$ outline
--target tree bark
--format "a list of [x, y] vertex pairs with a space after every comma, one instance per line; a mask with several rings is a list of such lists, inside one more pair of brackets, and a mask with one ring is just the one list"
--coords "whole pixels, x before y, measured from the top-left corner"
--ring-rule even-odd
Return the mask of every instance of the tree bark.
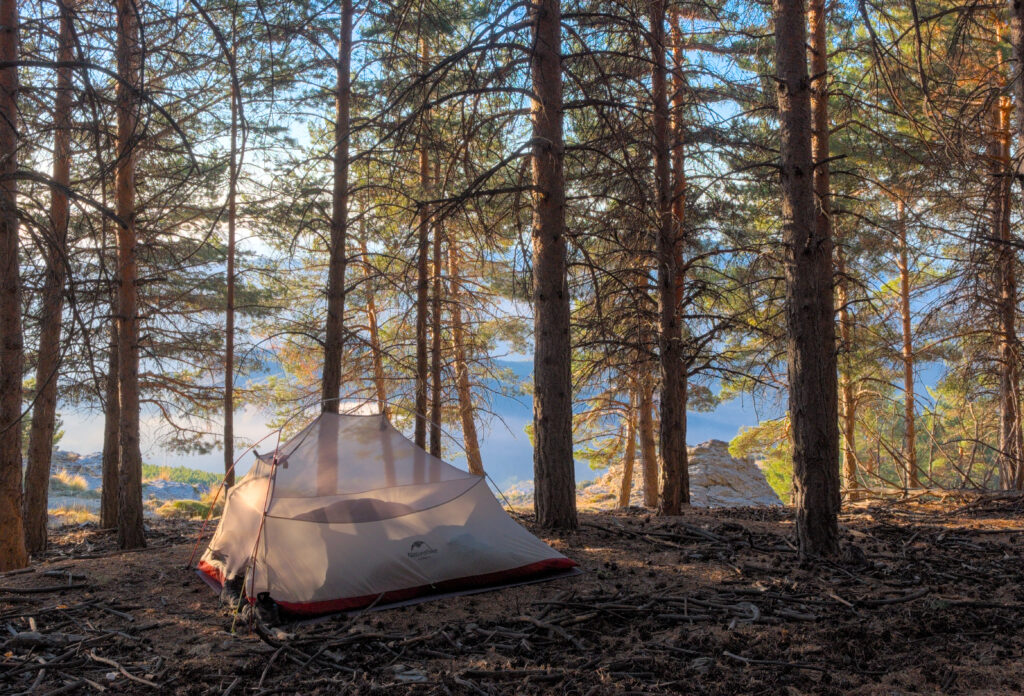
[[12, 175], [17, 171], [18, 134], [16, 130], [17, 110], [18, 73], [13, 64], [18, 58], [18, 0], [0, 0], [0, 60], [11, 63], [12, 67], [0, 69], [0, 177], [0, 228], [0, 530], [0, 572], [23, 567], [28, 564], [22, 515], [22, 472], [21, 439], [22, 377], [24, 368], [23, 339], [21, 321], [21, 288], [19, 262], [19, 243], [16, 183]]
[[[679, 7], [673, 4], [670, 16], [673, 63], [672, 80], [673, 89], [672, 106], [672, 171], [673, 183], [672, 214], [675, 232], [677, 239], [675, 304], [679, 329], [681, 333], [685, 325], [684, 307], [687, 269], [685, 257], [692, 245], [685, 224], [687, 181], [685, 169], [685, 100], [686, 82], [683, 70], [685, 65]], [[688, 375], [691, 359], [684, 355], [680, 368], [680, 416], [681, 428], [680, 475], [681, 501], [687, 505], [690, 500], [690, 487], [688, 465], [687, 433]]]
[[567, 249], [565, 222], [565, 199], [561, 48], [561, 9], [559, 0], [540, 0], [530, 6], [534, 44], [531, 60], [532, 96], [531, 100], [533, 209], [532, 241], [534, 324], [534, 462], [535, 506], [538, 524], [543, 528], [574, 528], [578, 527], [572, 435], [572, 385], [571, 381], [570, 304], [567, 274]]
[[442, 331], [441, 313], [443, 288], [441, 276], [442, 266], [442, 236], [439, 224], [435, 224], [433, 231], [431, 302], [431, 348], [430, 371], [431, 396], [430, 413], [430, 433], [429, 450], [432, 455], [437, 457], [441, 455], [442, 395], [441, 369]]
[[1016, 330], [1017, 289], [1016, 272], [1016, 254], [1013, 246], [1010, 225], [1012, 183], [1010, 145], [1010, 112], [1012, 107], [1008, 98], [1002, 97], [993, 108], [992, 119], [993, 132], [990, 147], [990, 159], [994, 189], [992, 200], [992, 237], [998, 240], [995, 263], [996, 283], [997, 344], [999, 367], [1000, 434], [998, 459], [1002, 486], [1009, 490], [1024, 490], [1024, 444], [1020, 408], [1020, 352]]
[[[224, 421], [223, 444], [225, 483], [227, 487], [233, 486], [235, 481], [234, 464], [234, 390], [235, 308], [235, 260], [238, 166], [238, 135], [239, 101], [241, 97], [236, 88], [236, 82], [232, 74], [230, 93], [230, 139], [227, 220], [225, 342], [224, 387]], [[232, 14], [232, 73], [234, 69], [237, 48], [236, 15]]]
[[333, 161], [333, 190], [327, 298], [327, 313], [322, 393], [322, 408], [324, 412], [338, 413], [342, 375], [344, 343], [345, 280], [347, 260], [349, 146], [350, 142], [351, 64], [353, 7], [351, 0], [341, 0], [341, 29], [338, 44], [338, 56], [336, 74], [335, 119], [335, 149]]
[[118, 224], [118, 265], [119, 269], [118, 312], [120, 419], [120, 444], [118, 526], [118, 543], [121, 548], [136, 548], [145, 546], [141, 481], [142, 461], [139, 436], [140, 404], [138, 376], [139, 366], [139, 338], [137, 248], [135, 197], [136, 142], [138, 122], [138, 103], [137, 93], [141, 61], [139, 30], [139, 0], [117, 0], [117, 58], [119, 81], [117, 91], [117, 161], [115, 171], [115, 189], [117, 213], [122, 222]]
[[857, 476], [856, 435], [856, 402], [852, 371], [853, 323], [848, 307], [848, 297], [845, 277], [846, 271], [842, 249], [838, 245], [836, 250], [837, 282], [836, 295], [839, 318], [840, 344], [840, 353], [843, 357], [843, 367], [839, 376], [839, 386], [841, 403], [840, 414], [843, 445], [842, 454], [842, 465], [843, 479], [850, 501], [859, 499], [858, 489], [860, 485]]
[[[366, 312], [373, 369], [375, 389], [379, 412], [389, 418], [388, 399], [388, 392], [383, 364], [383, 356], [380, 342], [376, 308], [373, 289], [368, 289], [367, 294]], [[368, 262], [369, 255], [366, 241], [367, 235], [365, 227], [366, 214], [362, 215], [360, 249], [366, 270], [365, 282], [369, 285], [371, 274]]]
[[[424, 111], [417, 145], [419, 162], [420, 194], [424, 201], [420, 203], [417, 237], [416, 339], [414, 441], [418, 447], [426, 449], [427, 414], [428, 404], [428, 319], [429, 289], [430, 211], [425, 201], [430, 197], [431, 187], [427, 133], [429, 125], [429, 111]], [[420, 38], [421, 63], [425, 72], [429, 61], [429, 48], [425, 38]]]
[[[37, 393], [32, 413], [25, 484], [24, 514], [26, 545], [29, 554], [45, 550], [47, 542], [48, 491], [56, 413], [58, 376], [61, 364], [60, 344], [64, 287], [66, 274], [69, 203], [66, 191], [57, 187], [51, 187], [51, 227], [47, 247], [47, 270], [43, 290], [36, 378]], [[54, 113], [54, 142], [53, 181], [66, 188], [70, 186], [72, 106], [72, 76], [70, 67], [59, 67], [57, 71], [57, 80]], [[70, 63], [74, 58], [70, 7], [60, 2], [60, 13], [57, 56], [59, 62]]]
[[913, 340], [911, 322], [909, 253], [907, 238], [905, 203], [901, 198], [897, 203], [897, 235], [899, 243], [900, 305], [902, 340], [902, 357], [904, 368], [904, 389], [905, 397], [904, 408], [905, 430], [904, 444], [905, 462], [904, 481], [907, 488], [920, 488], [919, 471], [916, 448], [914, 363]]
[[687, 478], [685, 431], [682, 341], [677, 305], [679, 240], [672, 212], [672, 186], [669, 131], [669, 113], [667, 93], [665, 25], [666, 13], [664, 0], [652, 0], [649, 4], [650, 40], [652, 55], [652, 94], [653, 104], [652, 143], [656, 191], [658, 228], [657, 237], [659, 312], [659, 350], [661, 377], [660, 414], [661, 419], [660, 442], [664, 477], [660, 513], [666, 515], [679, 515], [683, 505], [689, 503], [683, 481]]
[[640, 376], [638, 383], [638, 431], [643, 471], [644, 491], [644, 505], [649, 508], [657, 508], [659, 499], [659, 464], [657, 454], [656, 439], [653, 415], [653, 388], [650, 376], [645, 374]]
[[453, 235], [449, 240], [448, 252], [449, 288], [448, 294], [452, 325], [452, 336], [455, 378], [464, 448], [470, 473], [483, 476], [484, 472], [475, 422], [475, 411], [472, 400], [472, 393], [465, 344], [465, 334], [461, 311], [460, 262], [460, 253], [457, 236]]
[[105, 420], [102, 459], [102, 479], [100, 517], [100, 526], [106, 530], [118, 526], [118, 492], [120, 449], [120, 417], [118, 335], [116, 323], [112, 322], [110, 327], [111, 333], [108, 368], [105, 386]]
[[623, 470], [619, 493], [618, 508], [626, 508], [630, 506], [636, 454], [636, 420], [635, 405], [636, 397], [634, 391], [629, 389], [629, 401], [625, 418], [625, 437], [623, 461]]
[[832, 240], [817, 227], [811, 138], [813, 126], [810, 105], [810, 82], [807, 70], [807, 19], [803, 0], [774, 0], [776, 76], [780, 129], [780, 164], [785, 272], [789, 404], [793, 448], [797, 538], [801, 555], [833, 556], [838, 552], [839, 458], [836, 367], [832, 269]]

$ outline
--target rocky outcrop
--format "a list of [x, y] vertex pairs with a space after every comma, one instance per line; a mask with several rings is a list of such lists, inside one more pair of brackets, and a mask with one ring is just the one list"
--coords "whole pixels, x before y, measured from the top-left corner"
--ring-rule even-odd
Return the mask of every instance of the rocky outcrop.
[[[712, 440], [688, 448], [691, 504], [700, 507], [778, 506], [783, 503], [768, 484], [763, 474], [753, 461], [733, 457], [729, 452], [727, 443], [719, 440]], [[615, 465], [595, 481], [580, 488], [578, 493], [580, 505], [606, 508], [616, 507], [622, 476], [622, 465]], [[642, 488], [643, 484], [640, 466], [638, 461], [634, 469], [634, 478], [630, 503], [640, 507], [643, 503]]]

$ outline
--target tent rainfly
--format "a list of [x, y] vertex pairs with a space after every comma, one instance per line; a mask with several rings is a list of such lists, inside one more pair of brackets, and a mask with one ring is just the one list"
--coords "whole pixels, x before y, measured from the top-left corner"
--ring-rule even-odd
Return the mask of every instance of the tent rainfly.
[[242, 577], [248, 599], [268, 598], [290, 613], [316, 614], [405, 601], [435, 593], [462, 592], [525, 582], [572, 572], [576, 564], [535, 537], [508, 516], [481, 477], [462, 471], [418, 448], [381, 415], [341, 415], [325, 412], [272, 454], [257, 455], [257, 464], [228, 492], [221, 521], [197, 570], [216, 585]]

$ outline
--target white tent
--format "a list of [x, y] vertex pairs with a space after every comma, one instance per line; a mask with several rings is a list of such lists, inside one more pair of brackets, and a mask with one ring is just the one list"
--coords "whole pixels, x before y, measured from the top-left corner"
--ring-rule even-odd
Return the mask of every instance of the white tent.
[[532, 535], [509, 517], [480, 477], [457, 469], [414, 445], [382, 415], [339, 415], [325, 412], [274, 453], [257, 456], [257, 464], [227, 494], [222, 519], [199, 565], [199, 571], [216, 583], [244, 576], [244, 589], [250, 600], [265, 595], [287, 611], [309, 614], [352, 609], [369, 605], [401, 601], [432, 593], [460, 591], [524, 581], [568, 570], [577, 565]]

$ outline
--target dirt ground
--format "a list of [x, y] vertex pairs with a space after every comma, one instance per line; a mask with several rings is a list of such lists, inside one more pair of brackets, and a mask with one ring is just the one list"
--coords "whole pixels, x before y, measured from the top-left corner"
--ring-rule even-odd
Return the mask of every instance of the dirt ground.
[[1016, 694], [1024, 692], [1023, 497], [986, 497], [929, 505], [910, 503], [867, 505], [840, 518], [845, 553], [840, 561], [800, 565], [792, 544], [792, 512], [781, 509], [695, 510], [679, 518], [659, 518], [644, 511], [582, 514], [580, 532], [539, 535], [582, 565], [582, 576], [377, 612], [259, 630], [220, 605], [216, 596], [186, 565], [199, 525], [152, 521], [149, 549], [118, 553], [112, 533], [87, 527], [64, 529], [32, 570], [0, 577], [0, 694], [26, 693], [309, 694], [789, 694]]

